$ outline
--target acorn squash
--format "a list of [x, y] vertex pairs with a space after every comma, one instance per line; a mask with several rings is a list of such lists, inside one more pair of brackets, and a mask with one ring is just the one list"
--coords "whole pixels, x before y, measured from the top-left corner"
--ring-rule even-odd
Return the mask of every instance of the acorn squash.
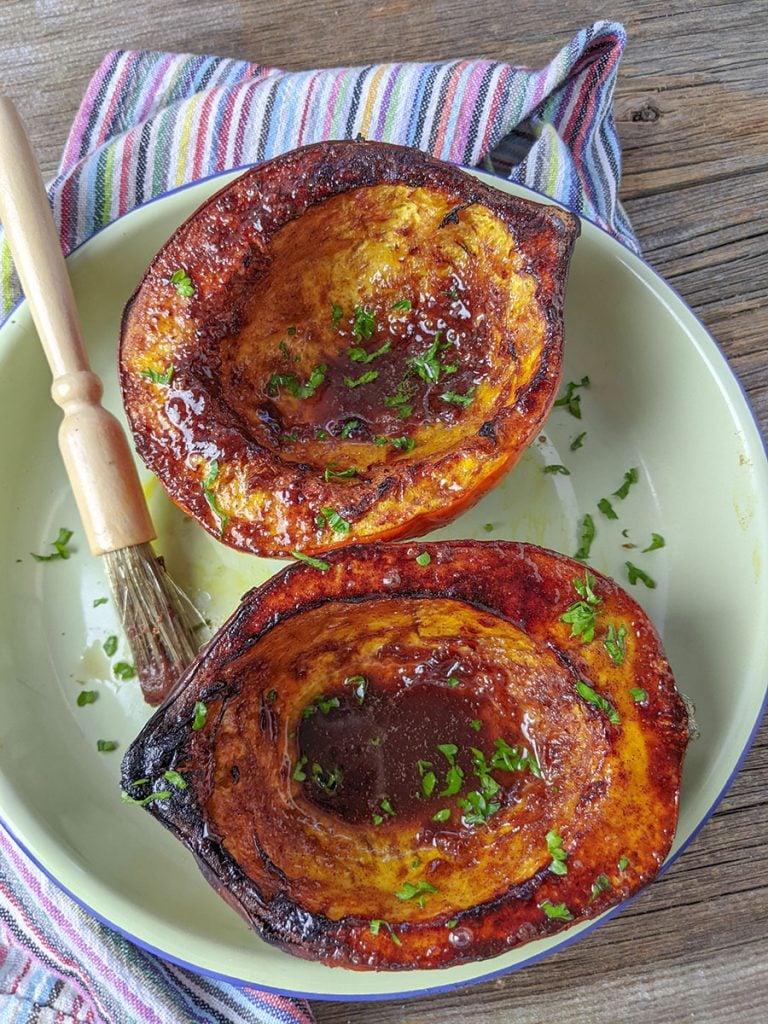
[[308, 564], [295, 563], [249, 594], [127, 751], [122, 768], [126, 799], [139, 801], [193, 853], [208, 880], [265, 940], [297, 955], [358, 969], [440, 968], [491, 956], [596, 915], [631, 896], [658, 873], [675, 833], [682, 760], [688, 738], [687, 714], [653, 626], [638, 604], [611, 580], [564, 556], [526, 544], [456, 541], [418, 545], [378, 543], [347, 548]]
[[502, 193], [458, 169], [411, 149], [361, 141], [320, 143], [284, 155], [248, 171], [206, 202], [170, 239], [153, 261], [124, 313], [120, 350], [121, 387], [137, 450], [177, 504], [227, 545], [264, 556], [287, 557], [294, 550], [312, 554], [357, 541], [413, 536], [448, 521], [476, 501], [517, 461], [550, 409], [560, 380], [563, 342], [562, 305], [569, 259], [579, 222], [567, 211]]

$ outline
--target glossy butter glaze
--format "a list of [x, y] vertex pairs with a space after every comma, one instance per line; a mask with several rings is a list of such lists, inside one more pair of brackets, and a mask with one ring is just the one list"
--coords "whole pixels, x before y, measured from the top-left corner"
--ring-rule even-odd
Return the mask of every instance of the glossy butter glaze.
[[[263, 555], [284, 556], [297, 549], [309, 555], [356, 541], [415, 535], [450, 519], [474, 502], [515, 463], [552, 406], [562, 369], [562, 306], [569, 259], [578, 230], [578, 220], [565, 211], [498, 192], [461, 171], [414, 150], [377, 143], [333, 142], [306, 147], [254, 168], [209, 200], [180, 228], [156, 257], [124, 313], [120, 354], [122, 393], [138, 451], [177, 503], [226, 544]], [[348, 528], [329, 527], [323, 509], [335, 510]]]
[[[490, 956], [598, 913], [633, 894], [657, 874], [674, 837], [687, 716], [656, 633], [637, 603], [612, 581], [563, 556], [527, 544], [457, 541], [417, 546], [372, 543], [330, 554], [326, 571], [296, 564], [251, 593], [130, 748], [124, 763], [124, 787], [186, 844], [213, 885], [268, 940], [293, 953], [359, 969], [435, 968]], [[594, 637], [575, 634], [567, 616], [586, 581], [594, 600]], [[153, 801], [169, 770], [181, 772], [188, 787]], [[610, 654], [611, 628], [621, 634], [622, 658]], [[200, 729], [192, 726], [199, 702], [208, 712]], [[430, 554], [429, 565], [415, 561], [422, 550]]]

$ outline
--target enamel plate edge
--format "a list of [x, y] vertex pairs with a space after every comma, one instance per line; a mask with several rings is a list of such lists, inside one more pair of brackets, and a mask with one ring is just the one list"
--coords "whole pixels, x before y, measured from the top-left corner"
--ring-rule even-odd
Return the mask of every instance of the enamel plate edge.
[[[432, 536], [528, 540], [573, 555], [583, 514], [592, 513], [598, 528], [590, 562], [616, 578], [643, 604], [661, 633], [680, 688], [693, 701], [702, 738], [688, 749], [674, 857], [691, 840], [716, 805], [741, 762], [764, 709], [768, 654], [757, 640], [768, 613], [764, 575], [768, 557], [768, 465], [749, 406], [717, 346], [691, 311], [647, 265], [596, 227], [584, 222], [567, 289], [565, 381], [590, 378], [581, 394], [582, 420], [556, 408], [519, 466], [474, 509]], [[575, 940], [595, 921], [488, 961], [433, 972], [357, 973], [295, 959], [262, 943], [207, 885], [187, 853], [150, 817], [119, 802], [119, 755], [149, 715], [134, 681], [116, 678], [113, 667], [127, 651], [108, 656], [103, 645], [118, 631], [98, 562], [87, 552], [55, 442], [60, 413], [49, 397], [50, 377], [24, 305], [20, 305], [0, 332], [0, 421], [3, 425], [3, 479], [12, 482], [2, 518], [6, 586], [0, 591], [2, 716], [0, 722], [0, 820], [52, 878], [103, 921], [169, 959], [219, 976], [285, 992], [348, 1000], [418, 995], [478, 981], [520, 966]], [[105, 382], [105, 405], [119, 414], [115, 347], [122, 308], [151, 257], [183, 219], [234, 175], [229, 174], [170, 193], [110, 225], [68, 258], [92, 363]], [[270, 576], [280, 565], [225, 550], [174, 508], [146, 473], [148, 500], [172, 575], [203, 605], [216, 625], [233, 610], [241, 593]], [[29, 553], [48, 550], [61, 525], [75, 530], [72, 559], [58, 564], [34, 562]], [[614, 493], [632, 467], [640, 479], [626, 499], [613, 499], [622, 515], [617, 525], [601, 517], [595, 502]], [[655, 589], [628, 585], [625, 562], [638, 563], [656, 582]], [[85, 687], [100, 694], [91, 706], [76, 707], [77, 694]], [[665, 548], [642, 554], [653, 531], [665, 537]], [[118, 741], [116, 753], [97, 753], [96, 738]], [[542, 472], [551, 463], [567, 464], [570, 476]], [[525, 195], [526, 191], [485, 175], [491, 185]], [[583, 431], [581, 447], [570, 448]]]

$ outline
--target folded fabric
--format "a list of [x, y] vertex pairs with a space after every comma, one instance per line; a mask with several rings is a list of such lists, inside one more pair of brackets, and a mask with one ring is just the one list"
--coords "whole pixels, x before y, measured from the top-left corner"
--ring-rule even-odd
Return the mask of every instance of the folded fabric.
[[[48, 189], [65, 251], [70, 251], [104, 225], [151, 198], [194, 180], [269, 158], [294, 147], [323, 139], [364, 137], [420, 148], [439, 158], [472, 167], [480, 165], [555, 198], [637, 249], [637, 242], [618, 201], [620, 151], [612, 115], [612, 93], [625, 38], [621, 25], [601, 21], [577, 34], [544, 69], [533, 70], [483, 59], [292, 72], [217, 57], [121, 51], [109, 54], [93, 78], [69, 136], [58, 176]], [[247, 986], [237, 986], [169, 964], [117, 934], [60, 891], [0, 827], [0, 1024], [83, 1022], [178, 1024], [205, 1022], [307, 1022], [312, 1020], [307, 1004]], [[0, 247], [0, 320], [19, 297], [5, 240]]]

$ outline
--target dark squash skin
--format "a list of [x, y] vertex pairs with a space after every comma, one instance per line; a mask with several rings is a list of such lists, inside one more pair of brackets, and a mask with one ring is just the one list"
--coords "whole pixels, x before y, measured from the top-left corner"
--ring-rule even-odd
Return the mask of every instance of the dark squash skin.
[[[171, 788], [172, 796], [148, 803], [147, 809], [186, 845], [218, 892], [267, 940], [294, 954], [356, 969], [436, 968], [491, 957], [590, 917], [630, 897], [655, 876], [670, 848], [677, 822], [681, 768], [688, 737], [687, 714], [654, 628], [638, 604], [614, 582], [559, 554], [525, 544], [457, 541], [419, 545], [375, 543], [331, 553], [325, 570], [295, 563], [249, 594], [129, 749], [123, 762], [123, 786], [137, 800]], [[576, 635], [562, 617], [579, 598], [576, 585], [590, 580], [596, 610], [593, 640]], [[604, 646], [610, 627], [623, 634], [623, 660]], [[173, 789], [162, 776], [169, 768], [183, 773], [188, 789]], [[196, 702], [207, 707], [205, 722], [193, 729]], [[499, 761], [499, 752], [511, 749], [519, 763]], [[484, 812], [471, 793], [488, 795]]]
[[[578, 220], [565, 211], [503, 194], [453, 167], [406, 148], [367, 142], [327, 142], [300, 149], [252, 169], [206, 202], [174, 235], [155, 258], [123, 315], [119, 370], [124, 401], [139, 453], [175, 502], [227, 545], [264, 556], [286, 557], [293, 551], [318, 553], [353, 542], [418, 535], [449, 521], [478, 500], [518, 460], [551, 408], [561, 375], [563, 298], [570, 254], [578, 231]], [[349, 527], [330, 525], [324, 510], [333, 510]]]

